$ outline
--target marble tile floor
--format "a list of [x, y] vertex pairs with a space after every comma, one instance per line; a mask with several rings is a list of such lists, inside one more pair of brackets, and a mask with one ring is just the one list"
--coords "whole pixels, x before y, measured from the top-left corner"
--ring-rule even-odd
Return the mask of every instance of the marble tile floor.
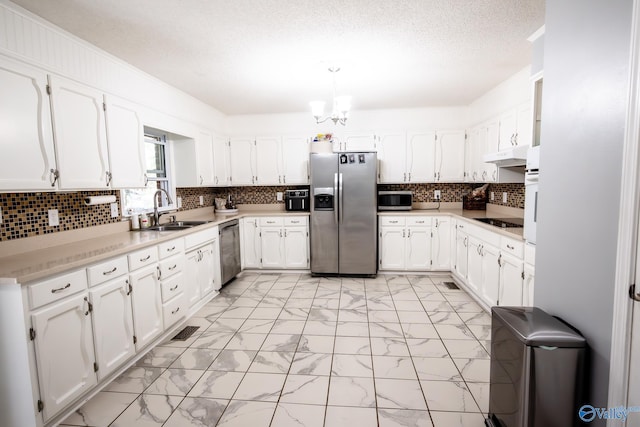
[[243, 273], [185, 324], [201, 327], [188, 341], [167, 341], [157, 346], [64, 422], [62, 426], [165, 427], [213, 426], [336, 427], [355, 425], [362, 426], [481, 427], [488, 408], [489, 380], [490, 316], [462, 290], [451, 290], [441, 283], [451, 279], [445, 275], [420, 276], [380, 275], [375, 279], [317, 278], [302, 274]]

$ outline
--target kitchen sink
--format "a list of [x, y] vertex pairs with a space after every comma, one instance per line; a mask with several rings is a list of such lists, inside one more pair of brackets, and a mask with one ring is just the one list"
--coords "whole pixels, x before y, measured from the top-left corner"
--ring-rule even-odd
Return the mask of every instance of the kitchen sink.
[[200, 225], [206, 224], [211, 221], [176, 221], [170, 222], [156, 226], [148, 227], [150, 228], [141, 229], [141, 231], [176, 231], [188, 229]]

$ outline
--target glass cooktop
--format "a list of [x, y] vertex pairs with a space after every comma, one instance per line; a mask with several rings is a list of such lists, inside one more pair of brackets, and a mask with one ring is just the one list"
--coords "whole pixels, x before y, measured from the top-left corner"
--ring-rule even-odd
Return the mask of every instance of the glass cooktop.
[[474, 218], [478, 221], [498, 227], [505, 228], [512, 228], [523, 227], [524, 220], [519, 218]]

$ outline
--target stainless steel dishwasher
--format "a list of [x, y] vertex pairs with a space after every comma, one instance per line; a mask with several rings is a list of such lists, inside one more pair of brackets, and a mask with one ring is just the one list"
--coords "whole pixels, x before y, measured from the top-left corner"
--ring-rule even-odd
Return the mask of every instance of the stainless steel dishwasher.
[[226, 284], [238, 274], [241, 270], [240, 246], [239, 221], [235, 219], [219, 225], [219, 243], [221, 262], [221, 267], [222, 285]]

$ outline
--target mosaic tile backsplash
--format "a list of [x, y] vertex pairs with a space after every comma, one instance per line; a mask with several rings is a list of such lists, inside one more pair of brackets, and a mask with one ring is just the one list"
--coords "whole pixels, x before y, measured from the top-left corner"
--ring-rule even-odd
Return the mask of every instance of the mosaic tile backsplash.
[[[111, 218], [109, 205], [84, 206], [83, 199], [88, 196], [105, 195], [115, 195], [119, 205], [120, 191], [86, 191], [88, 192], [52, 193], [0, 193], [3, 221], [0, 225], [0, 241], [12, 240], [118, 222], [122, 220], [121, 216]], [[183, 198], [181, 211], [214, 205], [214, 197], [225, 198], [230, 194], [236, 204], [278, 204], [276, 193], [288, 189], [309, 188], [304, 186], [269, 186], [265, 187], [187, 188], [177, 188], [177, 196]], [[379, 185], [379, 190], [411, 190], [414, 194], [414, 202], [433, 202], [434, 190], [440, 189], [442, 202], [461, 202], [463, 196], [469, 192], [479, 184], [401, 184]], [[524, 184], [491, 184], [488, 190], [494, 192], [496, 200], [488, 202], [498, 205], [519, 208], [524, 208]], [[59, 226], [48, 227], [48, 209], [59, 209]], [[507, 204], [502, 202], [502, 192], [508, 192]], [[199, 196], [203, 196], [204, 204], [200, 205]]]

